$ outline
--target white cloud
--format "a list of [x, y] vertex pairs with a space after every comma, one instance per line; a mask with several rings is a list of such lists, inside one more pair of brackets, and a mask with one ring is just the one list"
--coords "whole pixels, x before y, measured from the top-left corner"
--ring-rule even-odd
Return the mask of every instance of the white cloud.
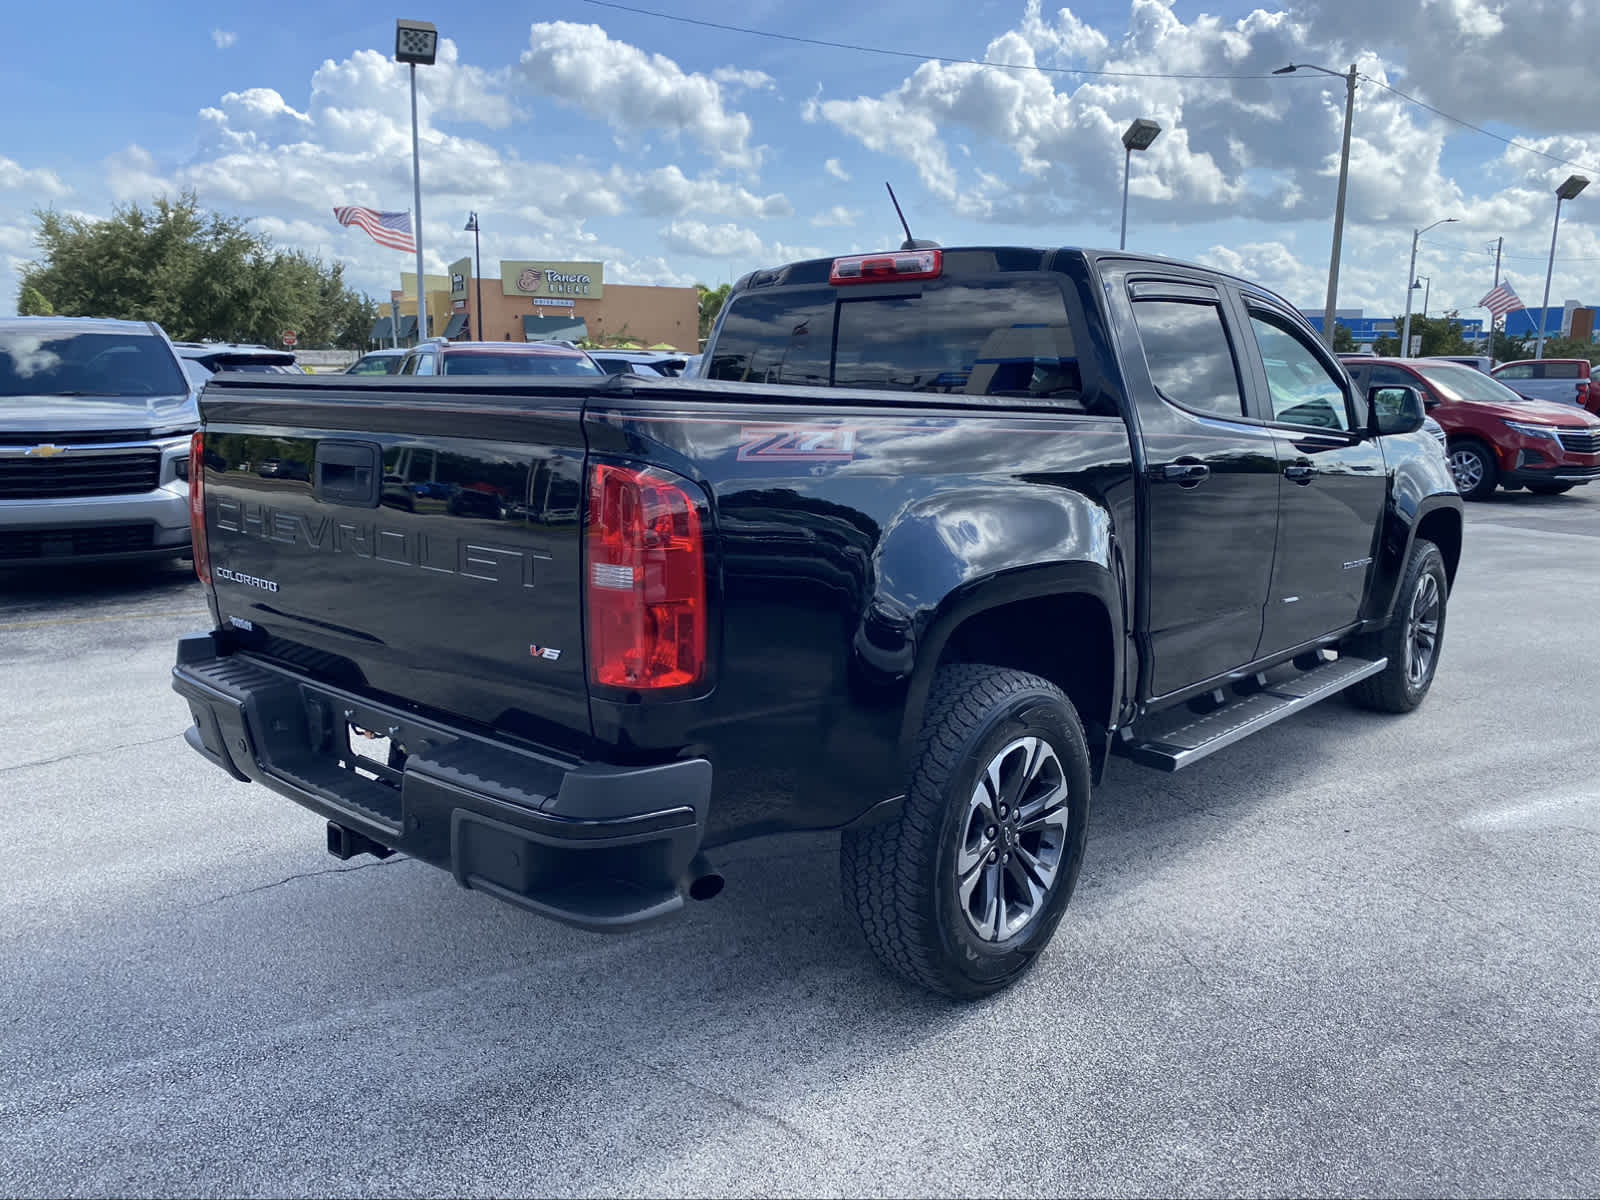
[[147, 204], [159, 195], [176, 196], [180, 189], [171, 178], [161, 174], [153, 156], [141, 146], [135, 144], [107, 157], [104, 162], [106, 184], [114, 200], [120, 203], [134, 203]]
[[824, 163], [824, 169], [827, 174], [842, 182], [850, 182], [851, 176], [842, 165], [838, 158], [827, 158]]
[[211, 37], [217, 49], [224, 50], [232, 47], [238, 42], [238, 33], [214, 28], [211, 32]]
[[746, 219], [775, 219], [793, 216], [793, 205], [781, 193], [759, 196], [744, 188], [711, 178], [690, 179], [676, 164], [651, 171], [631, 174], [614, 167], [608, 177], [619, 190], [629, 195], [641, 211], [653, 215], [673, 215], [692, 212], [739, 217]]
[[55, 171], [47, 168], [25, 168], [15, 161], [0, 155], [0, 190], [19, 190], [49, 199], [69, 195], [72, 189], [66, 185]]
[[715, 68], [710, 75], [712, 80], [731, 89], [758, 90], [770, 90], [776, 88], [776, 81], [769, 75], [759, 70], [734, 68], [729, 66]]
[[721, 85], [713, 77], [684, 71], [674, 60], [610, 38], [600, 26], [558, 22], [532, 25], [529, 49], [521, 54], [521, 77], [532, 89], [577, 107], [591, 117], [606, 121], [621, 137], [632, 137], [643, 127], [691, 137], [718, 165], [752, 169], [760, 166], [762, 150], [750, 146], [752, 126], [748, 115], [727, 109]]
[[851, 209], [841, 205], [836, 205], [812, 217], [811, 223], [813, 226], [825, 228], [853, 226], [862, 215], [860, 211]]
[[780, 242], [768, 244], [753, 230], [732, 224], [711, 225], [693, 220], [679, 220], [671, 223], [659, 233], [668, 250], [704, 258], [724, 258], [775, 263], [819, 257], [824, 253], [818, 248], [806, 246], [793, 246]]

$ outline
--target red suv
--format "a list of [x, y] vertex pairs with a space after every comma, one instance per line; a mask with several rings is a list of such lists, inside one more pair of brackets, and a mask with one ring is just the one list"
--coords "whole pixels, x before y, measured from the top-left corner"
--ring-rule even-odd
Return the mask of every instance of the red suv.
[[1498, 381], [1470, 367], [1449, 362], [1411, 359], [1345, 358], [1345, 365], [1362, 395], [1373, 386], [1412, 386], [1421, 391], [1427, 411], [1446, 431], [1448, 457], [1458, 490], [1466, 499], [1484, 499], [1500, 485], [1512, 490], [1523, 486], [1538, 494], [1559, 494], [1600, 477], [1600, 419], [1576, 406], [1525, 398]]
[[1588, 361], [1583, 359], [1542, 359], [1507, 362], [1493, 369], [1492, 376], [1519, 393], [1533, 399], [1574, 404], [1600, 415], [1600, 376]]

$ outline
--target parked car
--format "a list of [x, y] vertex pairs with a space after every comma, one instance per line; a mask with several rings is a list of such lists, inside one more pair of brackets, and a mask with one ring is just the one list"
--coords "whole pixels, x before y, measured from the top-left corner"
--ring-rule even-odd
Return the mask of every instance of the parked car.
[[1451, 470], [1462, 496], [1482, 500], [1501, 486], [1512, 489], [1523, 487], [1538, 494], [1555, 495], [1600, 477], [1600, 419], [1574, 406], [1525, 398], [1495, 378], [1464, 365], [1427, 359], [1380, 359], [1367, 363], [1346, 363], [1354, 380], [1362, 387], [1411, 386], [1422, 390], [1427, 411], [1446, 431]]
[[1493, 370], [1494, 377], [1520, 394], [1535, 399], [1575, 405], [1600, 415], [1600, 379], [1589, 362], [1583, 359], [1513, 360]]
[[[216, 379], [206, 390], [196, 549], [214, 628], [181, 641], [173, 681], [195, 720], [187, 743], [232, 778], [255, 781], [321, 815], [335, 855], [403, 851], [513, 905], [591, 929], [620, 929], [672, 914], [722, 887], [710, 855], [729, 844], [784, 831], [842, 830], [841, 883], [869, 945], [889, 967], [930, 990], [970, 999], [1013, 983], [1044, 951], [1071, 896], [1085, 849], [1090, 788], [1114, 753], [1162, 771], [1178, 770], [1332, 694], [1393, 714], [1421, 705], [1435, 676], [1462, 539], [1462, 505], [1413, 387], [1358, 388], [1295, 307], [1256, 286], [1209, 269], [1118, 252], [920, 245], [911, 251], [804, 261], [746, 276], [733, 289], [706, 350], [706, 380], [583, 378]], [[380, 505], [379, 474], [480, 483], [513, 501], [499, 522]], [[317, 467], [312, 484], [247, 478], [236, 466], [265, 430]], [[1345, 731], [1310, 722], [1282, 745], [1310, 760], [1351, 751]]]
[[360, 375], [392, 375], [398, 373], [408, 350], [403, 347], [391, 347], [368, 352], [346, 369], [345, 374]]
[[172, 344], [179, 357], [187, 362], [196, 364], [211, 373], [223, 371], [235, 371], [300, 374], [304, 373], [291, 351], [275, 349], [260, 345], [220, 343], [177, 342]]
[[602, 370], [609, 374], [634, 374], [661, 377], [679, 377], [687, 366], [687, 358], [683, 355], [643, 352], [628, 352], [599, 349], [589, 351], [590, 356]]
[[90, 561], [174, 557], [190, 548], [188, 477], [191, 435], [199, 423], [194, 390], [166, 336], [154, 323], [75, 318], [0, 318], [0, 568], [53, 561]]
[[518, 343], [474, 342], [450, 342], [436, 339], [408, 349], [397, 374], [402, 376], [459, 375], [592, 376], [605, 374], [585, 352], [568, 344], [549, 342]]

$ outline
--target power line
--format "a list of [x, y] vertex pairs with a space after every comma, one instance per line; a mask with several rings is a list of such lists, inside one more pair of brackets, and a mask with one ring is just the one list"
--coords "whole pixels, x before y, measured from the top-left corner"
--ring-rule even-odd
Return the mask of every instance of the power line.
[[1251, 73], [1147, 72], [1041, 66], [1033, 64], [1002, 63], [957, 56], [934, 55], [910, 51], [814, 38], [717, 22], [633, 6], [610, 0], [581, 0], [592, 6], [689, 25], [792, 43], [926, 62], [936, 61], [1017, 71], [1031, 71], [1049, 74], [1120, 78], [1220, 80], [1269, 79], [1274, 77], [1272, 72]]
[[[821, 39], [713, 21], [625, 4], [614, 0], [580, 0], [591, 6], [682, 24], [790, 43], [924, 62], [934, 61], [1015, 71], [1029, 71], [1046, 74], [1109, 78], [1184, 80], [1245, 80], [1278, 78], [1277, 72], [1239, 73], [1173, 72], [1148, 72], [1042, 66], [1034, 64], [1001, 63], [960, 56], [933, 55], [914, 51]], [[1370, 75], [1360, 74], [1359, 78], [1443, 119], [1507, 145], [1562, 165], [1593, 171], [1590, 167], [1493, 132], [1481, 126], [1457, 117]]]
[[1446, 120], [1510, 146], [1547, 159], [1559, 164], [1590, 171], [1594, 169], [1581, 163], [1566, 159], [1496, 133], [1446, 112], [1369, 75], [1361, 74], [1360, 78], [1381, 88], [1412, 104], [1424, 109]]
[[[1472, 246], [1424, 237], [1421, 242], [1434, 246], [1451, 249], [1470, 254], [1482, 254], [1492, 257], [1494, 250], [1492, 243], [1488, 247], [1480, 246]], [[1522, 255], [1505, 253], [1501, 256], [1507, 261], [1525, 261], [1543, 263], [1547, 262], [1547, 255]], [[1558, 264], [1575, 263], [1600, 262], [1600, 257], [1571, 257], [1561, 256], [1556, 259]]]

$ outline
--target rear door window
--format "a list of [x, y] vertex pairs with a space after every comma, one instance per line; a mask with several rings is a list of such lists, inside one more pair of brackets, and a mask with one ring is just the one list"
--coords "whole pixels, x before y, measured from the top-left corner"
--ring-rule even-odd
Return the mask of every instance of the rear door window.
[[1533, 368], [1531, 364], [1522, 364], [1505, 367], [1496, 373], [1496, 378], [1504, 380], [1529, 380], [1533, 378]]
[[1217, 303], [1167, 299], [1135, 300], [1133, 308], [1152, 382], [1164, 398], [1191, 411], [1222, 417], [1240, 417], [1244, 415], [1243, 395], [1234, 354]]

